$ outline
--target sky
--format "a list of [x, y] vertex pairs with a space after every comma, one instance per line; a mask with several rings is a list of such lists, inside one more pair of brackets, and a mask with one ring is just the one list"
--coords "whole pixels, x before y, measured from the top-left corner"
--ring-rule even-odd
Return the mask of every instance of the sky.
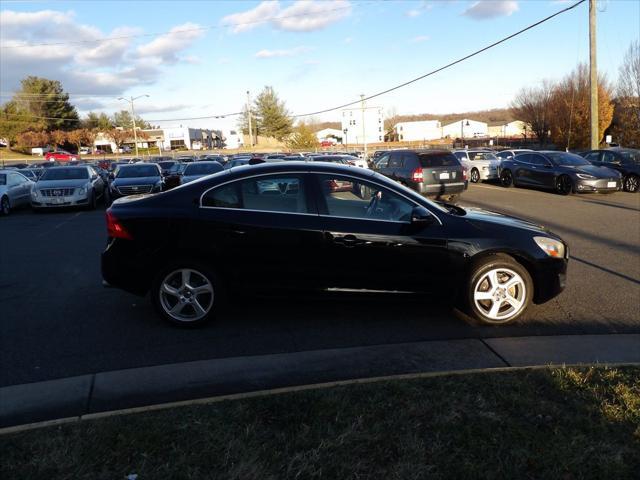
[[[241, 111], [249, 91], [254, 98], [265, 85], [272, 85], [291, 113], [304, 114], [334, 107], [386, 89], [426, 73], [492, 43], [574, 3], [578, 0], [442, 0], [390, 1], [308, 0], [286, 1], [20, 1], [0, 0], [0, 103], [8, 101], [24, 76], [33, 75], [60, 80], [81, 114], [91, 111], [111, 113], [129, 107], [119, 96], [150, 95], [135, 101], [136, 113], [154, 124], [226, 129], [237, 123], [237, 117], [194, 119], [189, 118], [221, 115]], [[544, 79], [559, 79], [589, 57], [588, 6], [587, 2], [509, 41], [442, 72], [367, 102], [401, 114], [448, 113], [506, 107], [521, 87], [534, 87]], [[615, 83], [622, 59], [631, 42], [640, 39], [640, 0], [601, 0], [597, 2], [598, 69]], [[339, 121], [340, 111], [313, 116], [318, 121]]]

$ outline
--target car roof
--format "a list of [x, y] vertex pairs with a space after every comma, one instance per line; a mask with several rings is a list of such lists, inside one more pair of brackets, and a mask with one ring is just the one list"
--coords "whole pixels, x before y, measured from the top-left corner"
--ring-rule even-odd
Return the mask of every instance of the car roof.
[[59, 166], [54, 166], [49, 168], [48, 170], [52, 170], [69, 169], [74, 168], [72, 169], [83, 168], [87, 168], [90, 166], [86, 164], [77, 164], [79, 165]]

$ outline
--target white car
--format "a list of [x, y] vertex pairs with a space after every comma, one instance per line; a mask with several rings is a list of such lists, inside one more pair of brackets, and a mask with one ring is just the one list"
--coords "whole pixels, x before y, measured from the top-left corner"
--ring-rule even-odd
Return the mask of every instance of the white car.
[[12, 209], [21, 206], [28, 206], [30, 203], [31, 193], [35, 183], [17, 171], [8, 169], [6, 170], [0, 170], [0, 215], [8, 215]]
[[500, 161], [493, 152], [486, 150], [470, 150], [461, 150], [453, 151], [453, 153], [467, 170], [469, 180], [473, 183], [477, 183], [483, 180], [499, 179], [499, 171]]
[[509, 150], [503, 150], [497, 153], [496, 155], [501, 161], [511, 159], [516, 156], [515, 155], [526, 152], [530, 152], [534, 150], [528, 149], [511, 149]]

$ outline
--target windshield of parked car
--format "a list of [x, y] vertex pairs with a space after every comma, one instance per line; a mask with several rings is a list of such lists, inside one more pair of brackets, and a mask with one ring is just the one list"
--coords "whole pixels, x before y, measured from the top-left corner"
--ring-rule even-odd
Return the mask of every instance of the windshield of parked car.
[[89, 178], [89, 171], [85, 168], [74, 168], [70, 167], [68, 168], [53, 168], [49, 169], [44, 173], [40, 179], [44, 181], [57, 180], [64, 180], [85, 179]]
[[633, 150], [629, 149], [631, 150], [623, 150], [619, 151], [620, 155], [627, 160], [629, 160], [635, 163], [640, 163], [640, 150]]
[[591, 163], [582, 157], [578, 155], [570, 153], [560, 152], [549, 152], [545, 155], [552, 159], [557, 165], [564, 166], [578, 166], [591, 165]]
[[222, 165], [217, 162], [211, 163], [196, 163], [188, 165], [184, 172], [184, 176], [201, 175], [206, 175], [218, 172], [223, 169]]
[[120, 167], [116, 175], [116, 178], [123, 178], [146, 177], [150, 177], [159, 176], [158, 168], [154, 165], [147, 165], [135, 164], [137, 165], [125, 166]]
[[459, 162], [455, 155], [449, 153], [439, 154], [432, 154], [428, 153], [422, 154], [418, 153], [418, 157], [420, 164], [423, 168], [434, 167], [442, 167], [459, 166]]
[[157, 166], [158, 165], [164, 170], [172, 168], [177, 162], [173, 161], [160, 161], [162, 162], [157, 162]]
[[472, 161], [489, 160], [498, 160], [498, 159], [494, 153], [490, 152], [469, 152], [469, 157]]

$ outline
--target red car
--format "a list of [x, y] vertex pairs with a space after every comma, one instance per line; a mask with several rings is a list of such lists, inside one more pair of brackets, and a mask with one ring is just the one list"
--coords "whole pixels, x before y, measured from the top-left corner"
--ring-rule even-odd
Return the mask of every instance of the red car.
[[63, 150], [56, 150], [52, 152], [47, 152], [44, 157], [46, 161], [61, 161], [59, 162], [75, 161], [79, 160], [79, 155], [72, 154]]

